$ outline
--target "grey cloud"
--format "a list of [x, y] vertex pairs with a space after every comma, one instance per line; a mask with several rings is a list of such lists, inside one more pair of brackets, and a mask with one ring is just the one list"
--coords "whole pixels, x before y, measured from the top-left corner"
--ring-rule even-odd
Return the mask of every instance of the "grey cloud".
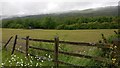
[[0, 8], [0, 13], [1, 13], [2, 10], [2, 14], [5, 15], [26, 15], [37, 14], [46, 13], [59, 12], [71, 10], [80, 10], [84, 9], [97, 7], [109, 5], [115, 5], [118, 3], [116, 2], [0, 2], [0, 5], [3, 5], [2, 6], [2, 7], [0, 6], [1, 9], [2, 8], [1, 10]]
[[110, 5], [108, 6], [118, 5], [118, 2], [106, 2], [101, 5], [107, 6]]
[[84, 7], [88, 7], [88, 5], [92, 4], [89, 2], [73, 2], [75, 3], [71, 2], [65, 2], [62, 4], [61, 5], [60, 9], [64, 8], [63, 9], [63, 10], [67, 10], [76, 9], [80, 10], [86, 8]]
[[2, 11], [3, 15], [7, 15], [11, 14], [9, 15], [13, 14], [13, 15], [17, 13], [19, 10], [19, 8], [17, 8], [13, 5], [7, 2], [3, 2], [2, 5]]
[[[23, 11], [27, 13], [25, 14], [34, 14], [42, 12], [47, 6], [47, 3], [41, 2], [33, 2], [29, 3], [26, 3], [28, 4], [23, 6]], [[22, 10], [21, 9], [21, 11], [22, 11]]]
[[15, 4], [7, 2], [3, 2], [2, 5], [3, 16], [4, 15], [10, 15], [21, 14], [19, 13], [23, 14], [21, 13], [28, 14], [37, 13], [41, 10], [42, 12], [42, 8], [43, 10], [46, 6], [46, 3], [44, 3], [38, 2], [40, 3], [36, 2], [32, 2], [28, 3], [30, 2], [26, 3], [21, 3]]

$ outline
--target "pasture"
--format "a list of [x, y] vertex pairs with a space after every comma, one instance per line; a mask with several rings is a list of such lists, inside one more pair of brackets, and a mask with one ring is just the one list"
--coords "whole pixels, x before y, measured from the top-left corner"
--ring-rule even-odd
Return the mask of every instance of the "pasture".
[[114, 34], [114, 30], [118, 30], [116, 29], [94, 29], [88, 30], [90, 29], [86, 30], [49, 30], [35, 29], [2, 29], [2, 39], [3, 41], [6, 40], [11, 36], [18, 35], [18, 36], [23, 37], [30, 36], [32, 38], [48, 39], [53, 39], [55, 35], [59, 36], [60, 40], [76, 41], [82, 42], [80, 41], [87, 42], [98, 42], [101, 38], [101, 36], [102, 32], [105, 36], [106, 37], [107, 37]]
[[[49, 30], [33, 29], [2, 29], [2, 40], [6, 42], [11, 36], [19, 35], [17, 36], [23, 37], [30, 36], [31, 38], [50, 39], [54, 39], [54, 36], [59, 36], [60, 40], [69, 41], [88, 42], [97, 42], [102, 39], [101, 34], [103, 34], [106, 36], [104, 37], [109, 37], [109, 36], [114, 34], [114, 30], [118, 30], [116, 29], [102, 29], [86, 30]], [[99, 56], [100, 49], [99, 51], [99, 49], [95, 47], [91, 47], [77, 46], [76, 47], [70, 46], [61, 45], [62, 50], [69, 51], [81, 54], [95, 56]], [[60, 59], [70, 63], [75, 63], [73, 64], [81, 65], [85, 66], [89, 64], [92, 65], [94, 65], [95, 62], [88, 59], [82, 58], [74, 58], [69, 56], [65, 56], [62, 55], [61, 54]], [[3, 54], [2, 60], [3, 58], [3, 64], [7, 66], [10, 65], [14, 66], [15, 64], [16, 66], [16, 61], [13, 61], [12, 58], [13, 56], [15, 59], [14, 55], [10, 56], [10, 52], [8, 52], [4, 50], [3, 49], [3, 53], [2, 56]], [[50, 55], [52, 58], [52, 54], [47, 52], [42, 52], [30, 50], [30, 52], [36, 55], [41, 55], [46, 56], [46, 54]], [[45, 45], [50, 45], [52, 44], [44, 43], [34, 43], [33, 45], [35, 46], [49, 48], [47, 49], [51, 49], [51, 46], [47, 46]], [[43, 63], [43, 61], [39, 62], [35, 60], [34, 61], [33, 60], [34, 64], [35, 65], [39, 64], [41, 65], [48, 66], [50, 65], [51, 67], [51, 63], [50, 62], [46, 62], [49, 64]], [[28, 61], [27, 62], [24, 57], [25, 56], [17, 52], [14, 53], [20, 58], [20, 57], [22, 58], [22, 62], [25, 60], [25, 62], [24, 63], [26, 63], [26, 64], [31, 62], [31, 60]], [[21, 62], [21, 61], [21, 59], [16, 59], [16, 60]], [[7, 56], [7, 61], [4, 60], [6, 60], [5, 56], [6, 58]], [[11, 64], [11, 62], [12, 62], [14, 63]], [[32, 62], [31, 65], [33, 65]], [[23, 64], [21, 63], [21, 64], [19, 65]], [[10, 64], [9, 62], [10, 61]]]

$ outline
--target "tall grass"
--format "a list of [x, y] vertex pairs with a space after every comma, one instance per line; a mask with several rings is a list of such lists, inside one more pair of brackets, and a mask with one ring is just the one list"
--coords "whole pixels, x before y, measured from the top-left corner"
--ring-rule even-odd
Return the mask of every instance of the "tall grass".
[[[10, 51], [6, 51], [4, 48], [2, 54], [3, 55], [2, 60], [3, 58], [2, 66], [54, 66], [54, 62], [53, 64], [52, 60], [54, 57], [54, 53], [50, 52], [40, 51], [41, 50], [30, 49], [29, 47], [29, 54], [32, 54], [36, 56], [36, 57], [29, 56], [29, 60], [26, 58], [28, 57], [24, 56], [26, 55], [15, 51], [14, 55], [11, 55], [11, 52], [9, 48], [8, 50]], [[82, 58], [78, 57], [69, 56], [67, 55], [59, 54], [59, 60], [69, 63], [76, 65], [85, 66], [96, 66], [100, 65], [100, 63], [95, 61], [91, 59]], [[86, 50], [82, 52], [77, 51], [79, 52], [75, 52], [77, 53], [89, 55], [95, 56], [99, 56], [100, 54], [100, 50], [98, 48], [90, 47], [92, 48], [88, 47], [79, 47], [82, 49], [83, 48]], [[45, 43], [41, 42], [39, 43], [34, 43], [30, 46], [33, 46], [43, 48], [54, 50], [54, 44], [49, 43]], [[72, 52], [74, 52], [70, 46], [69, 44], [69, 46], [65, 44], [61, 44], [60, 46], [59, 44], [59, 51]], [[60, 66], [68, 66], [66, 65], [60, 64]], [[42, 60], [41, 58], [48, 59], [46, 60]], [[84, 48], [86, 48], [88, 49], [86, 49]]]
[[[59, 60], [69, 63], [70, 63], [74, 65], [85, 66], [96, 66], [100, 65], [100, 63], [95, 61], [91, 59], [82, 58], [78, 57], [69, 56], [67, 55], [59, 54]], [[85, 47], [79, 46], [82, 50], [82, 47], [84, 51], [80, 52], [78, 49], [78, 52], [77, 52], [72, 49], [72, 45], [70, 46], [71, 45], [61, 44], [59, 46], [59, 51], [71, 52], [75, 53], [79, 53], [84, 55], [99, 56], [101, 55], [101, 50], [95, 47]], [[54, 58], [54, 54], [55, 53], [42, 51], [30, 49], [30, 53], [33, 54], [37, 55], [38, 56], [45, 56], [45, 57], [53, 59]], [[54, 50], [54, 44], [49, 43], [45, 43], [41, 42], [43, 43], [34, 43], [32, 46], [43, 48], [48, 49]], [[62, 65], [65, 66], [67, 65]]]

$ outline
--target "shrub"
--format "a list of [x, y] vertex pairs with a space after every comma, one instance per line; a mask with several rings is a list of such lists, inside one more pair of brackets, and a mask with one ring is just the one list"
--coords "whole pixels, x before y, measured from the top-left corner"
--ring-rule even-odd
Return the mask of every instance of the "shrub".
[[115, 34], [110, 36], [107, 38], [107, 39], [109, 43], [112, 43], [113, 39], [118, 38], [120, 38], [120, 34]]

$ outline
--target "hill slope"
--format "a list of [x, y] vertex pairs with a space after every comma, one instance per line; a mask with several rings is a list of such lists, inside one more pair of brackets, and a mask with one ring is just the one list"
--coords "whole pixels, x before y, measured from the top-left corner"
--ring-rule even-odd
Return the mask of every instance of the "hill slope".
[[109, 7], [104, 7], [92, 9], [88, 9], [80, 11], [81, 10], [75, 10], [67, 12], [61, 13], [56, 13], [47, 14], [35, 15], [31, 15], [26, 17], [37, 17], [50, 16], [117, 16], [118, 14], [118, 6], [107, 6]]
[[[7, 17], [10, 18], [17, 18], [15, 17], [19, 18], [17, 17], [21, 18], [24, 17], [22, 18], [27, 17], [33, 17], [37, 18], [49, 16], [54, 16], [61, 17], [72, 16], [76, 16], [74, 17], [79, 16], [117, 16], [118, 14], [118, 6], [108, 6], [106, 7], [101, 7], [92, 9], [80, 10], [73, 10], [66, 12], [57, 13], [45, 14], [32, 15], [24, 16], [19, 16]], [[5, 18], [7, 18], [6, 16]]]

